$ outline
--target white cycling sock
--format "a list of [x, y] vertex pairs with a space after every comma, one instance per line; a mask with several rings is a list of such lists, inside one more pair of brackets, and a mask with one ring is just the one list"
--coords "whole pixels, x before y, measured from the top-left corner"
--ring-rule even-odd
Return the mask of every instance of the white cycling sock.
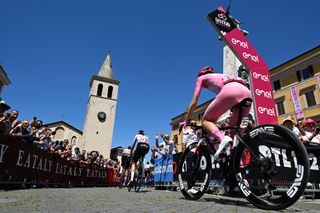
[[227, 148], [225, 147], [229, 144], [228, 143], [232, 141], [232, 138], [228, 136], [224, 136], [223, 140], [221, 141], [217, 150], [215, 154], [214, 155], [214, 160], [217, 160], [219, 157], [219, 155], [224, 148]]
[[127, 177], [125, 175], [124, 179], [124, 183], [128, 182], [127, 181]]
[[134, 171], [131, 171], [131, 177], [130, 181], [133, 181], [134, 177]]

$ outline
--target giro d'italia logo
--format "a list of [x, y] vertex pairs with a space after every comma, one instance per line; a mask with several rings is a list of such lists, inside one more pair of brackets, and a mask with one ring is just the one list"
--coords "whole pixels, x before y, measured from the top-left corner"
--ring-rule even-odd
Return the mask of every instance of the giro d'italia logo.
[[218, 25], [228, 28], [230, 28], [231, 25], [230, 24], [227, 20], [227, 17], [225, 13], [219, 13], [215, 18], [215, 23]]
[[218, 18], [222, 20], [226, 21], [227, 19], [226, 15], [224, 13], [220, 13], [219, 15], [218, 13]]

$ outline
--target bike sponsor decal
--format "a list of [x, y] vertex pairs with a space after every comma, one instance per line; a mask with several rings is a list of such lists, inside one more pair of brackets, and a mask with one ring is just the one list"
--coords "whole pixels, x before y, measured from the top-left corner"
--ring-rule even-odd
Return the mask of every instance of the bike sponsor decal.
[[298, 192], [298, 188], [301, 184], [302, 178], [303, 180], [304, 171], [304, 167], [302, 165], [298, 165], [296, 172], [296, 177], [293, 184], [292, 185], [289, 190], [288, 190], [286, 194], [291, 198]]
[[255, 92], [255, 94], [259, 96], [263, 96], [265, 98], [272, 99], [273, 97], [272, 96], [272, 92], [271, 91], [259, 90], [261, 89], [256, 89]]
[[251, 138], [253, 138], [259, 135], [260, 134], [266, 134], [270, 135], [274, 133], [274, 126], [264, 126], [259, 128], [258, 128], [250, 132], [250, 134], [249, 134]]
[[238, 173], [236, 176], [237, 182], [238, 180], [238, 185], [240, 189], [243, 193], [245, 197], [248, 197], [251, 193], [251, 192], [247, 187], [245, 184], [245, 181], [242, 177], [241, 173]]
[[178, 177], [180, 189], [181, 190], [185, 189], [184, 188], [183, 180], [182, 179], [181, 174], [179, 174]]
[[318, 162], [317, 158], [313, 153], [309, 153], [310, 168], [310, 170], [314, 170], [318, 171], [319, 169], [319, 165], [316, 163]]
[[207, 167], [207, 162], [205, 156], [202, 156], [200, 162], [200, 166], [201, 170], [205, 170]]
[[[259, 153], [263, 156], [260, 156], [261, 158], [266, 157], [272, 158], [275, 162], [275, 166], [277, 167], [292, 168], [298, 168], [298, 165], [296, 155], [294, 151], [288, 151], [287, 149], [276, 147], [269, 147], [265, 145], [259, 145]], [[318, 163], [318, 159], [313, 153], [309, 153], [310, 170], [316, 171], [320, 170]]]
[[201, 185], [200, 189], [198, 189], [202, 192], [204, 190], [205, 184], [206, 184], [208, 180], [208, 175], [209, 177], [208, 173], [206, 173], [205, 178], [202, 184]]

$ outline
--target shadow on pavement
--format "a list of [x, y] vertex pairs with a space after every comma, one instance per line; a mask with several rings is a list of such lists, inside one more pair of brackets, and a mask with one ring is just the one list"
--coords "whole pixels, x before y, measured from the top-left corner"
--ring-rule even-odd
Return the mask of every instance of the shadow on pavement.
[[234, 205], [246, 207], [251, 206], [253, 205], [251, 204], [247, 201], [243, 201], [239, 200], [228, 199], [228, 197], [222, 197], [220, 198], [201, 198], [202, 202], [206, 201], [210, 202], [214, 202], [225, 205], [230, 205], [234, 206]]
[[145, 189], [141, 189], [137, 192], [135, 193], [144, 193], [151, 192], [151, 190]]

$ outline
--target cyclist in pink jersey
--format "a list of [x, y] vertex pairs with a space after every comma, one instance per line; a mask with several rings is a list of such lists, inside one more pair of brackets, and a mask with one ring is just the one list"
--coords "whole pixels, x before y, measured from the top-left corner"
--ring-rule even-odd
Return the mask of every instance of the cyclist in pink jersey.
[[[219, 144], [219, 147], [214, 155], [214, 159], [218, 159], [220, 153], [228, 142], [232, 141], [231, 137], [223, 135], [219, 130], [215, 123], [216, 123], [219, 117], [234, 106], [238, 104], [245, 98], [251, 97], [251, 94], [245, 83], [241, 78], [230, 76], [225, 74], [221, 74], [215, 73], [212, 67], [204, 67], [199, 71], [195, 89], [193, 97], [189, 105], [185, 119], [186, 120], [179, 125], [183, 125], [189, 120], [192, 113], [195, 110], [202, 88], [205, 88], [217, 94], [216, 98], [210, 103], [205, 112], [202, 119], [202, 124], [205, 129], [215, 137]], [[231, 126], [236, 124], [239, 112], [237, 108], [232, 109], [233, 114], [230, 123]], [[250, 108], [243, 108], [243, 116], [248, 116]]]

